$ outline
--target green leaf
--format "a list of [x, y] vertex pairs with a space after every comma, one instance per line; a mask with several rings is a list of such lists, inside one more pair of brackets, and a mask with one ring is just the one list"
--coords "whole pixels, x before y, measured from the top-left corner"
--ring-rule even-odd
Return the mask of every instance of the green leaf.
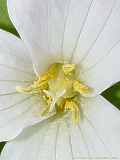
[[16, 35], [18, 35], [17, 31], [16, 30], [10, 20], [9, 15], [8, 17], [7, 5], [6, 0], [0, 0], [0, 28], [1, 28], [12, 33]]
[[6, 143], [2, 142], [0, 144], [0, 154], [2, 150], [5, 144]]
[[104, 92], [103, 93], [102, 95], [109, 101], [113, 104], [118, 108], [120, 109], [120, 82], [119, 82], [113, 86], [112, 87], [108, 89]]

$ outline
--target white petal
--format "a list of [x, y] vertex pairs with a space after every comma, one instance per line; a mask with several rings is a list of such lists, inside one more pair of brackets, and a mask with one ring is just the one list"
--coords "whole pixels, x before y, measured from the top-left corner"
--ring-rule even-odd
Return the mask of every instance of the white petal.
[[93, 65], [98, 59], [96, 59], [97, 55], [99, 59], [101, 57], [106, 53], [106, 51], [110, 49], [113, 44], [114, 44], [120, 39], [119, 35], [120, 29], [119, 31], [120, 25], [118, 22], [120, 10], [119, 12], [119, 5], [120, 5], [119, 1], [113, 0], [106, 0], [104, 3], [104, 0], [99, 1], [100, 0], [94, 1], [93, 0], [93, 4], [91, 7], [89, 11], [88, 16], [85, 23], [78, 42], [77, 47], [74, 54], [74, 60], [76, 63], [84, 60], [88, 62], [88, 56], [91, 61], [92, 59], [92, 64], [89, 65]]
[[[81, 106], [83, 110], [83, 119], [81, 119], [81, 123], [79, 124], [78, 131], [73, 130], [75, 136], [76, 134], [76, 139], [74, 135], [73, 137], [73, 147], [75, 150], [74, 157], [88, 156], [89, 157], [109, 157], [105, 159], [109, 159], [112, 157], [120, 157], [120, 151], [119, 153], [120, 143], [119, 135], [120, 133], [120, 111], [116, 108], [110, 103], [101, 96], [99, 96], [95, 98], [86, 99], [82, 102]], [[77, 141], [78, 139], [77, 137], [79, 134], [82, 139], [82, 141], [84, 145], [84, 149], [75, 147], [76, 146], [77, 146], [82, 142]]]
[[23, 2], [18, 0], [8, 0], [8, 7], [10, 16], [18, 31], [21, 37], [27, 45], [32, 52], [33, 60], [35, 63], [36, 68], [38, 72], [42, 70], [46, 65], [46, 64], [51, 63], [56, 59], [61, 58], [61, 49], [63, 37], [64, 30], [64, 26], [66, 14], [69, 2], [69, 0], [45, 0], [47, 1], [41, 0], [35, 0], [37, 1], [31, 0], [25, 0], [23, 6]]
[[[99, 37], [100, 35], [103, 31], [105, 26], [106, 26], [107, 22], [110, 18], [111, 17], [116, 0], [105, 0], [107, 1], [101, 0], [72, 0], [70, 4], [69, 11], [69, 13], [67, 17], [66, 28], [64, 37], [64, 51], [66, 55], [66, 57], [71, 57], [71, 53], [74, 54], [73, 60], [77, 63], [78, 62], [85, 56], [86, 52], [88, 52], [94, 45], [94, 44]], [[117, 23], [118, 25], [120, 24], [118, 23]]]
[[62, 121], [63, 124], [61, 124], [60, 123], [59, 128], [56, 138], [56, 148], [55, 153], [56, 151], [55, 155], [56, 153], [56, 160], [62, 160], [60, 159], [64, 160], [68, 160], [66, 159], [72, 160], [73, 157], [71, 156], [73, 156], [71, 151], [71, 147], [69, 141], [69, 137], [68, 128], [66, 122]]
[[[97, 94], [99, 94], [106, 89], [112, 85], [120, 80], [120, 72], [118, 68], [120, 68], [119, 58], [120, 56], [119, 52], [120, 48], [119, 49], [120, 37], [120, 25], [119, 21], [120, 17], [120, 12], [119, 8], [120, 4], [120, 1], [114, 0], [105, 0], [107, 1], [101, 0], [102, 1], [96, 0], [98, 1], [93, 1], [86, 18], [84, 24], [83, 22], [83, 27], [79, 37], [78, 43], [76, 43], [74, 54], [72, 61], [76, 63], [80, 64], [80, 70], [82, 70], [81, 75], [80, 74], [81, 80], [82, 80], [95, 90]], [[85, 72], [85, 74], [82, 73]]]
[[32, 65], [32, 64], [28, 55], [27, 56], [28, 51], [25, 47], [23, 42], [18, 38], [8, 33], [1, 30], [0, 31], [0, 141], [6, 141], [13, 138], [22, 131], [22, 129], [28, 126], [29, 125], [31, 125], [37, 121], [40, 120], [40, 117], [36, 117], [35, 114], [35, 110], [37, 110], [37, 113], [40, 108], [38, 102], [34, 97], [28, 99], [28, 96], [16, 93], [16, 86], [20, 86], [29, 84], [34, 77], [35, 76], [33, 72]]
[[[0, 81], [1, 83], [6, 81], [6, 85], [10, 79], [10, 81], [13, 81], [16, 83], [22, 83], [25, 81], [32, 80], [35, 75], [33, 72], [33, 68], [30, 57], [27, 55], [29, 55], [28, 51], [25, 46], [23, 42], [18, 38], [9, 33], [8, 33], [4, 31], [0, 30], [0, 74]], [[9, 82], [11, 83], [13, 82]]]
[[4, 148], [1, 156], [1, 160], [7, 160], [7, 159], [11, 160], [15, 159], [20, 160], [20, 159], [25, 160], [27, 159], [32, 160], [43, 160], [41, 159], [48, 160], [64, 160], [68, 159], [72, 160], [70, 155], [69, 157], [68, 154], [69, 156], [68, 144], [66, 146], [66, 143], [68, 139], [66, 136], [66, 134], [64, 131], [65, 128], [64, 124], [54, 123], [48, 123], [44, 122], [42, 123], [37, 125], [29, 129], [27, 129], [18, 137], [13, 141], [10, 142], [6, 144], [5, 148]]
[[88, 13], [92, 5], [93, 1], [94, 0], [71, 0], [70, 3], [67, 16], [65, 25], [64, 38], [63, 53], [64, 51], [64, 59], [68, 60], [69, 59], [70, 59], [74, 51], [74, 49], [76, 45], [76, 43], [79, 37], [79, 35], [82, 29], [83, 29], [83, 25], [87, 16]]
[[[33, 74], [33, 69], [31, 61], [28, 55], [28, 51], [25, 47], [23, 42], [18, 38], [8, 33], [1, 30], [0, 31], [0, 108], [3, 108], [8, 106], [9, 105], [13, 104], [13, 101], [15, 104], [15, 99], [17, 103], [17, 98], [19, 101], [20, 97], [19, 95], [19, 99], [16, 93], [16, 86], [20, 86], [28, 84], [35, 76], [34, 72]], [[6, 97], [4, 96], [7, 95]]]
[[117, 43], [108, 51], [108, 55], [103, 57], [100, 61], [95, 64], [88, 69], [81, 72], [81, 80], [83, 80], [85, 84], [86, 84], [94, 89], [96, 95], [101, 93], [108, 88], [117, 82], [119, 82], [120, 80], [120, 69], [119, 71], [120, 65], [120, 60], [119, 62], [120, 56], [120, 42], [118, 43]]
[[19, 134], [20, 134], [23, 129], [34, 124], [39, 122], [43, 120], [44, 118], [43, 116], [41, 119], [40, 115], [38, 116], [41, 112], [40, 100], [30, 96], [28, 97], [24, 96], [24, 99], [22, 96], [21, 100], [18, 101], [12, 105], [7, 108], [0, 110], [0, 141], [6, 141], [10, 140], [14, 138]]
[[14, 35], [0, 29], [0, 65], [2, 64], [7, 65], [11, 65], [11, 67], [17, 68], [17, 67], [21, 70], [25, 70], [25, 72], [30, 72], [32, 73], [33, 71], [32, 66], [31, 59], [29, 55], [29, 53], [25, 45], [24, 46], [24, 42], [19, 38], [15, 36]]
[[[35, 126], [29, 129], [23, 133], [22, 133], [21, 137], [20, 135], [17, 141], [17, 139], [6, 144], [1, 155], [1, 160], [5, 160], [9, 159], [10, 160], [15, 159], [19, 160], [20, 159], [25, 160], [27, 159], [32, 160], [36, 159], [37, 160], [39, 156], [39, 152], [42, 146], [43, 146], [43, 143], [45, 139], [46, 134], [44, 137], [45, 132], [47, 135], [48, 128], [44, 127], [44, 128], [38, 125], [39, 126]], [[39, 131], [40, 128], [40, 133]], [[48, 144], [47, 146], [49, 147]]]

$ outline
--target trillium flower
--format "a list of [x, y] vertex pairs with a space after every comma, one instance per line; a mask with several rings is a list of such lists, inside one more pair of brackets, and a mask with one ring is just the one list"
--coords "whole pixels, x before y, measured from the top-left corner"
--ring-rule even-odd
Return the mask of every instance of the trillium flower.
[[109, 87], [120, 80], [120, 25], [119, 21], [120, 17], [120, 0], [26, 0], [22, 1], [18, 0], [8, 0], [8, 9], [10, 17], [18, 32], [21, 38], [18, 38], [4, 31], [0, 30], [0, 115], [0, 141], [9, 141], [5, 146], [1, 155], [0, 160], [27, 160], [68, 160], [89, 159], [120, 158], [120, 137], [120, 114], [119, 110], [101, 96], [100, 94]]

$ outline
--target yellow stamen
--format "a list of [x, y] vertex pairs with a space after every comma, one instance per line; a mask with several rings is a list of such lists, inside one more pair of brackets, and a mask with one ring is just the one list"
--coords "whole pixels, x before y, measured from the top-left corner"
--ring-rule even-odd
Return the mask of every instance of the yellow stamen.
[[83, 84], [76, 80], [73, 82], [73, 87], [74, 91], [79, 92], [81, 94], [88, 94], [89, 93], [91, 89], [86, 85]]
[[23, 88], [25, 87], [21, 87], [17, 86], [16, 89], [17, 92], [22, 93], [30, 93], [32, 90], [30, 86], [28, 87]]
[[47, 72], [46, 75], [48, 76], [48, 80], [56, 78], [57, 75], [61, 64], [59, 63], [55, 63], [53, 64], [49, 67]]
[[66, 100], [65, 106], [65, 110], [70, 110], [72, 114], [72, 120], [73, 124], [77, 124], [79, 122], [80, 118], [80, 110], [78, 105], [76, 105], [78, 104], [71, 100]]
[[48, 103], [46, 104], [50, 106], [52, 102], [52, 97], [47, 95], [43, 96], [44, 100]]
[[73, 71], [74, 73], [75, 69], [76, 65], [74, 64], [64, 64], [62, 67], [63, 71], [65, 75], [70, 75]]

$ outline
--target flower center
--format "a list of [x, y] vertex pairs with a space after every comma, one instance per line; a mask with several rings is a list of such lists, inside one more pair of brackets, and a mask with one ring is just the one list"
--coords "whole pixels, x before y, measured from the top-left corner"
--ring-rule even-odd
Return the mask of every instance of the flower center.
[[30, 94], [34, 95], [39, 96], [41, 97], [45, 104], [44, 106], [44, 110], [42, 111], [41, 116], [47, 116], [52, 112], [56, 114], [64, 114], [71, 113], [72, 121], [75, 124], [79, 122], [80, 118], [80, 97], [84, 94], [86, 94], [90, 92], [90, 88], [84, 84], [79, 81], [77, 75], [77, 66], [74, 64], [55, 63], [51, 65], [50, 65], [46, 72], [38, 77], [37, 78], [32, 84], [26, 87], [16, 87], [17, 92], [22, 93]]

